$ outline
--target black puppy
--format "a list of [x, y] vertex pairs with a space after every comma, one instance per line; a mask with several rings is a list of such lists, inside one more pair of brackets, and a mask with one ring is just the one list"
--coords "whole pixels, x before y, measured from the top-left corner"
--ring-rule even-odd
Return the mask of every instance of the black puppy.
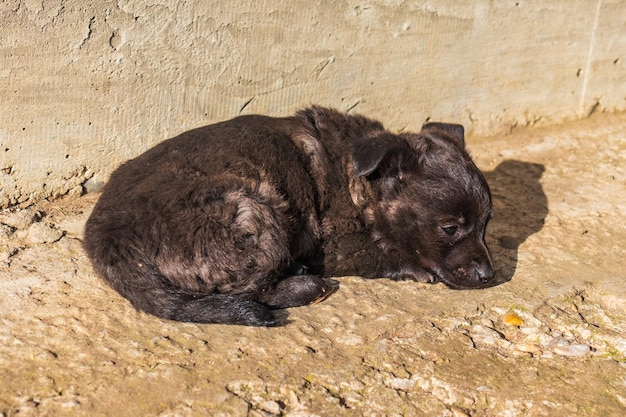
[[247, 116], [192, 130], [166, 141], [121, 166], [112, 175], [86, 225], [84, 246], [97, 272], [137, 308], [163, 318], [184, 321], [270, 326], [280, 324], [272, 309], [300, 306], [325, 298], [336, 288], [326, 277], [352, 275], [444, 283], [453, 288], [473, 288], [485, 286], [495, 275], [483, 235], [492, 212], [490, 191], [485, 180], [464, 149], [463, 126], [439, 123], [427, 123], [420, 133], [391, 134], [378, 121], [314, 106], [287, 118]]

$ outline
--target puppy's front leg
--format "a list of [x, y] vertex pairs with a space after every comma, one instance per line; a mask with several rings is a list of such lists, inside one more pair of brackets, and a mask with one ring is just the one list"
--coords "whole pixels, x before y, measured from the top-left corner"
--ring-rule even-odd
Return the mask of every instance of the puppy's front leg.
[[382, 275], [393, 280], [410, 280], [420, 282], [428, 283], [432, 283], [436, 282], [436, 278], [430, 273], [424, 269], [418, 266], [414, 265], [406, 266], [400, 266], [390, 269]]
[[338, 276], [357, 275], [366, 278], [389, 278], [395, 280], [411, 280], [421, 282], [436, 282], [435, 277], [417, 264], [416, 259], [412, 259], [409, 254], [396, 251], [385, 251], [374, 241], [369, 233], [364, 232], [343, 235], [339, 237], [335, 236], [328, 242], [325, 248], [324, 267], [326, 276]]
[[367, 232], [357, 232], [340, 235], [334, 235], [327, 237], [324, 246], [324, 252], [323, 267], [325, 276], [359, 276], [367, 278], [371, 278], [380, 277], [382, 272], [381, 252], [379, 248]]

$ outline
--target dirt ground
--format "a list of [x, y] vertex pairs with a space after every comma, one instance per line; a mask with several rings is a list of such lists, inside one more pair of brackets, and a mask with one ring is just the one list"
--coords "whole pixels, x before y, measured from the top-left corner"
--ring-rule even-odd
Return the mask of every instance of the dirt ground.
[[626, 416], [626, 114], [605, 115], [550, 128], [516, 130], [501, 138], [469, 138], [468, 145], [492, 187], [496, 214], [487, 231], [501, 285], [484, 290], [452, 291], [443, 286], [341, 277], [339, 291], [323, 303], [290, 311], [291, 323], [279, 329], [166, 322], [139, 312], [96, 278], [79, 243], [83, 225], [98, 195], [92, 194], [0, 212], [0, 416], [411, 416]]

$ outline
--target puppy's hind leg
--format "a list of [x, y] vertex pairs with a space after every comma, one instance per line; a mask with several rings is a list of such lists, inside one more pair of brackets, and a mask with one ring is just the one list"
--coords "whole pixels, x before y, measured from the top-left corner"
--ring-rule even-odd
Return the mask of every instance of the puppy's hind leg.
[[270, 307], [261, 303], [238, 295], [210, 293], [185, 289], [175, 286], [155, 268], [143, 263], [139, 266], [137, 262], [130, 260], [138, 258], [138, 255], [132, 255], [116, 245], [106, 245], [92, 246], [93, 238], [86, 246], [96, 269], [111, 286], [132, 303], [135, 308], [164, 319], [187, 322], [233, 324], [252, 326], [279, 326], [284, 322]]
[[[271, 327], [283, 324], [281, 319], [267, 306], [257, 302], [226, 294], [209, 294], [171, 293], [163, 295], [168, 299], [179, 298], [173, 302], [174, 308], [168, 313], [172, 314], [167, 318], [185, 322], [225, 323], [252, 326], [262, 326]], [[160, 308], [158, 312], [163, 314], [164, 310]]]

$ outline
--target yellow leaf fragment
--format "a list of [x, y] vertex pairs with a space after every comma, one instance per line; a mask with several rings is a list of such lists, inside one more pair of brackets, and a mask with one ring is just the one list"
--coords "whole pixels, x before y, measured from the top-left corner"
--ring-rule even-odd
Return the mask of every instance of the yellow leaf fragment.
[[503, 317], [503, 319], [504, 323], [510, 326], [515, 326], [519, 327], [523, 324], [523, 320], [515, 313], [513, 312], [507, 312]]

